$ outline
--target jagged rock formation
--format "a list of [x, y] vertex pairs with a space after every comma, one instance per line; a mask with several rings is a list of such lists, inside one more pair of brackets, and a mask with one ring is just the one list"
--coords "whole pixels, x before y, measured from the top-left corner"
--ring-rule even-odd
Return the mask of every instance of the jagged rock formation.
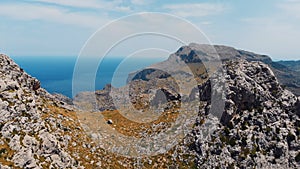
[[[0, 129], [0, 144], [1, 150], [0, 154], [1, 158], [0, 162], [1, 168], [7, 165], [11, 167], [28, 168], [41, 168], [47, 166], [51, 168], [68, 168], [74, 166], [80, 167], [80, 165], [76, 164], [76, 160], [66, 151], [63, 145], [67, 144], [70, 139], [71, 138], [59, 136], [58, 133], [63, 129], [58, 127], [56, 131], [48, 125], [60, 125], [62, 120], [58, 118], [51, 117], [43, 118], [49, 114], [49, 110], [48, 106], [61, 103], [56, 103], [52, 96], [40, 87], [40, 82], [34, 78], [31, 77], [15, 64], [11, 59], [4, 55], [0, 55], [0, 73], [1, 77], [0, 84], [0, 120], [1, 124]], [[48, 100], [49, 105], [45, 103]]]
[[222, 60], [234, 59], [238, 58], [238, 59], [242, 58], [248, 61], [260, 61], [266, 64], [271, 68], [281, 85], [282, 85], [292, 92], [297, 96], [300, 96], [300, 71], [299, 73], [300, 62], [298, 61], [282, 61], [276, 62], [272, 61], [270, 57], [265, 55], [261, 55], [241, 50], [237, 50], [233, 48], [229, 47], [216, 45], [215, 48]]
[[[289, 91], [282, 89], [270, 68], [266, 65], [260, 62], [249, 62], [240, 60], [229, 61], [224, 64], [226, 72], [226, 94], [225, 110], [221, 119], [221, 125], [211, 135], [211, 139], [204, 141], [198, 138], [199, 133], [195, 132], [196, 151], [198, 152], [198, 166], [206, 168], [214, 167], [228, 168], [232, 167], [245, 168], [249, 167], [266, 168], [298, 168], [300, 163], [299, 158], [300, 154], [299, 127], [300, 120], [296, 103], [300, 100]], [[201, 125], [197, 130], [201, 132]]]

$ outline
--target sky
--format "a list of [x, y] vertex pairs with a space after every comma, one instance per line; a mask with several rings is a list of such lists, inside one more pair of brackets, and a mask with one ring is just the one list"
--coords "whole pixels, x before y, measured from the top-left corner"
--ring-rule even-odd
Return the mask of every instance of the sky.
[[183, 18], [197, 26], [208, 37], [210, 42], [214, 44], [226, 45], [262, 54], [267, 54], [275, 60], [300, 60], [299, 46], [300, 42], [300, 0], [253, 0], [249, 1], [239, 0], [188, 0], [184, 1], [174, 0], [113, 0], [109, 1], [103, 0], [0, 0], [0, 52], [13, 56], [77, 56], [88, 39], [100, 28], [112, 21], [122, 17], [140, 12], [159, 12], [171, 14]]

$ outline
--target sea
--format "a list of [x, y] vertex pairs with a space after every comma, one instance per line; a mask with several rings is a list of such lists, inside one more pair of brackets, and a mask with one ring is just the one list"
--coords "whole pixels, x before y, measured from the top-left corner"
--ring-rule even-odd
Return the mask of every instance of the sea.
[[[54, 56], [13, 56], [12, 59], [22, 68], [30, 75], [36, 78], [41, 82], [41, 86], [46, 89], [50, 93], [59, 93], [72, 98], [77, 94], [72, 92], [73, 74], [77, 59], [77, 57], [67, 56], [60, 56], [62, 57]], [[129, 73], [134, 72], [158, 62], [165, 60], [165, 58], [156, 58], [129, 59], [125, 59], [121, 57], [105, 57], [99, 65], [96, 75], [95, 80], [95, 90], [99, 90], [103, 88], [106, 84], [113, 84], [114, 87], [119, 87], [126, 84], [127, 76]], [[95, 60], [91, 58], [90, 62], [94, 62]], [[96, 73], [94, 72], [90, 72], [91, 75]], [[87, 63], [86, 66], [90, 66]]]

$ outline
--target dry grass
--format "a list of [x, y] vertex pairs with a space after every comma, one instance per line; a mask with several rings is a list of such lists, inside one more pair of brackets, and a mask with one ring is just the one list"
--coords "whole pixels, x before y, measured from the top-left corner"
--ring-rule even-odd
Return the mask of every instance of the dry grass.
[[[58, 115], [63, 115], [63, 120], [61, 125], [68, 128], [69, 130], [61, 132], [61, 135], [67, 135], [72, 137], [67, 147], [63, 147], [72, 155], [74, 159], [76, 159], [78, 163], [86, 168], [97, 168], [96, 162], [101, 161], [103, 168], [110, 168], [110, 165], [117, 169], [123, 167], [117, 162], [123, 158], [116, 157], [114, 154], [109, 154], [102, 149], [98, 148], [94, 152], [88, 147], [83, 146], [89, 144], [93, 147], [96, 147], [95, 143], [87, 135], [83, 130], [78, 120], [76, 112], [67, 110], [62, 108], [51, 105], [47, 107], [50, 109], [50, 113], [42, 118], [53, 117], [58, 118]], [[75, 145], [77, 146], [73, 146], [72, 143]]]
[[[86, 168], [100, 168], [95, 164], [100, 161], [101, 163], [101, 168], [111, 168], [115, 169], [132, 168], [166, 168], [171, 165], [172, 166], [180, 166], [180, 168], [190, 168], [194, 166], [193, 160], [195, 156], [191, 155], [184, 155], [184, 159], [190, 159], [189, 162], [183, 162], [179, 160], [179, 158], [173, 159], [172, 155], [176, 150], [173, 149], [166, 153], [150, 157], [145, 157], [141, 159], [141, 165], [138, 167], [136, 163], [137, 159], [133, 158], [129, 158], [121, 156], [108, 152], [97, 146], [89, 136], [84, 132], [78, 119], [84, 119], [94, 125], [96, 130], [99, 125], [99, 120], [100, 116], [96, 113], [77, 112], [71, 111], [61, 108], [54, 106], [49, 106], [50, 112], [52, 112], [42, 118], [46, 118], [51, 116], [57, 118], [58, 115], [62, 115], [64, 120], [62, 121], [62, 125], [70, 128], [70, 131], [66, 131], [61, 133], [63, 135], [68, 135], [72, 138], [68, 147], [65, 147], [70, 154], [76, 154], [77, 156], [73, 156], [80, 164]], [[140, 124], [129, 120], [125, 118], [117, 111], [105, 111], [101, 113], [104, 117], [101, 122], [107, 122], [104, 120], [113, 119], [113, 127], [119, 132], [126, 135], [130, 136], [139, 137], [141, 132], [147, 131], [151, 132], [151, 124], [157, 124], [163, 122], [170, 123], [176, 119], [178, 113], [172, 113], [172, 110], [163, 114], [156, 120], [152, 123], [148, 123]], [[95, 151], [91, 151], [92, 148], [85, 147], [81, 146], [86, 143], [89, 144], [93, 147], [96, 148]], [[76, 142], [76, 146], [72, 146], [72, 142]], [[152, 160], [151, 164], [149, 164], [149, 160]], [[122, 163], [127, 165], [125, 167]], [[67, 119], [73, 119], [71, 120], [65, 120]], [[85, 117], [78, 117], [83, 116]]]
[[5, 143], [4, 144], [0, 144], [0, 164], [16, 168], [18, 167], [14, 166], [14, 163], [10, 161], [12, 158], [14, 154], [14, 151], [8, 146], [10, 145], [8, 145], [6, 140], [1, 140]]
[[144, 123], [140, 123], [133, 121], [130, 120], [122, 115], [118, 110], [106, 111], [102, 112], [103, 117], [104, 116], [105, 121], [112, 120], [113, 122], [112, 127], [113, 127], [119, 132], [122, 134], [129, 136], [133, 136], [138, 138], [141, 137], [143, 133], [147, 133], [148, 135], [161, 132], [162, 128], [160, 129], [156, 129], [156, 130], [152, 127], [153, 125], [164, 124], [165, 127], [169, 127], [176, 119], [178, 115], [179, 114], [177, 110], [173, 109], [172, 109], [162, 113], [157, 119], [151, 122]]

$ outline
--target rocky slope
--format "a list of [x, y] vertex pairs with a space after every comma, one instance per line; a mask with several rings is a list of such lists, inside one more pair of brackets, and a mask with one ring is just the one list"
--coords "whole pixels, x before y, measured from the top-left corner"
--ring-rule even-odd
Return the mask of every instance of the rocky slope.
[[[300, 163], [299, 120], [299, 99], [290, 92], [283, 89], [279, 84], [270, 68], [266, 65], [260, 62], [234, 61], [225, 62], [226, 77], [226, 89], [225, 110], [221, 118], [221, 124], [218, 129], [213, 132], [209, 140], [205, 141], [198, 138], [198, 132], [195, 132], [195, 149], [198, 153], [198, 165], [205, 168], [216, 167], [231, 167], [246, 168], [250, 167], [261, 168], [298, 168]], [[202, 131], [200, 126], [198, 131]]]
[[231, 56], [231, 60], [234, 57], [239, 58], [243, 58], [247, 60], [248, 61], [260, 61], [266, 64], [271, 68], [278, 80], [281, 85], [285, 87], [289, 90], [293, 92], [296, 96], [300, 96], [300, 71], [299, 69], [300, 65], [300, 61], [282, 61], [276, 62], [271, 60], [270, 56], [256, 54], [254, 53], [241, 50], [236, 50], [236, 49], [224, 46], [215, 46], [216, 49], [218, 53], [222, 60], [224, 59], [222, 58], [228, 58], [228, 56]]
[[[70, 100], [60, 95], [51, 95], [41, 88], [38, 81], [27, 74], [6, 56], [0, 54], [0, 133], [0, 168], [300, 168], [300, 99], [291, 92], [281, 86], [271, 68], [266, 63], [272, 62], [267, 56], [259, 55], [222, 46], [215, 46], [216, 51], [210, 50], [212, 46], [192, 44], [181, 48], [176, 53], [172, 54], [168, 60], [131, 75], [127, 86], [117, 89], [109, 85], [104, 90], [93, 93], [87, 92], [79, 94], [75, 99], [75, 104], [80, 110], [69, 104]], [[101, 139], [97, 138], [96, 130], [107, 124], [115, 131], [131, 137], [142, 138], [148, 134], [153, 136], [167, 130], [184, 111], [189, 112], [197, 110], [195, 117], [189, 122], [193, 127], [181, 141], [168, 151], [161, 154], [136, 158], [116, 155], [106, 150], [101, 146]], [[129, 113], [137, 120], [146, 120], [145, 124], [124, 118], [120, 113], [119, 109]], [[142, 111], [154, 116], [160, 115], [153, 121], [148, 122], [144, 115], [138, 116]], [[205, 61], [211, 61], [210, 69], [206, 68]], [[220, 55], [222, 61], [218, 62], [216, 58], [216, 53]], [[116, 138], [102, 137], [112, 142]], [[89, 100], [91, 95], [95, 96], [96, 100]], [[131, 109], [127, 103], [133, 104]], [[220, 65], [224, 70], [217, 69]], [[104, 118], [101, 122], [100, 113]]]
[[[76, 160], [65, 148], [70, 140], [70, 136], [64, 136], [60, 134], [65, 128], [61, 125], [62, 121], [71, 121], [71, 119], [58, 114], [52, 114], [50, 107], [56, 105], [64, 106], [60, 103], [55, 101], [53, 96], [47, 93], [44, 89], [40, 88], [40, 82], [34, 78], [31, 77], [15, 64], [11, 59], [4, 55], [0, 55], [0, 123], [1, 121], [0, 130], [0, 168], [6, 168], [10, 167], [17, 168], [40, 168], [44, 167], [57, 168], [64, 168], [81, 165], [76, 164]], [[60, 125], [60, 127], [52, 127]]]

